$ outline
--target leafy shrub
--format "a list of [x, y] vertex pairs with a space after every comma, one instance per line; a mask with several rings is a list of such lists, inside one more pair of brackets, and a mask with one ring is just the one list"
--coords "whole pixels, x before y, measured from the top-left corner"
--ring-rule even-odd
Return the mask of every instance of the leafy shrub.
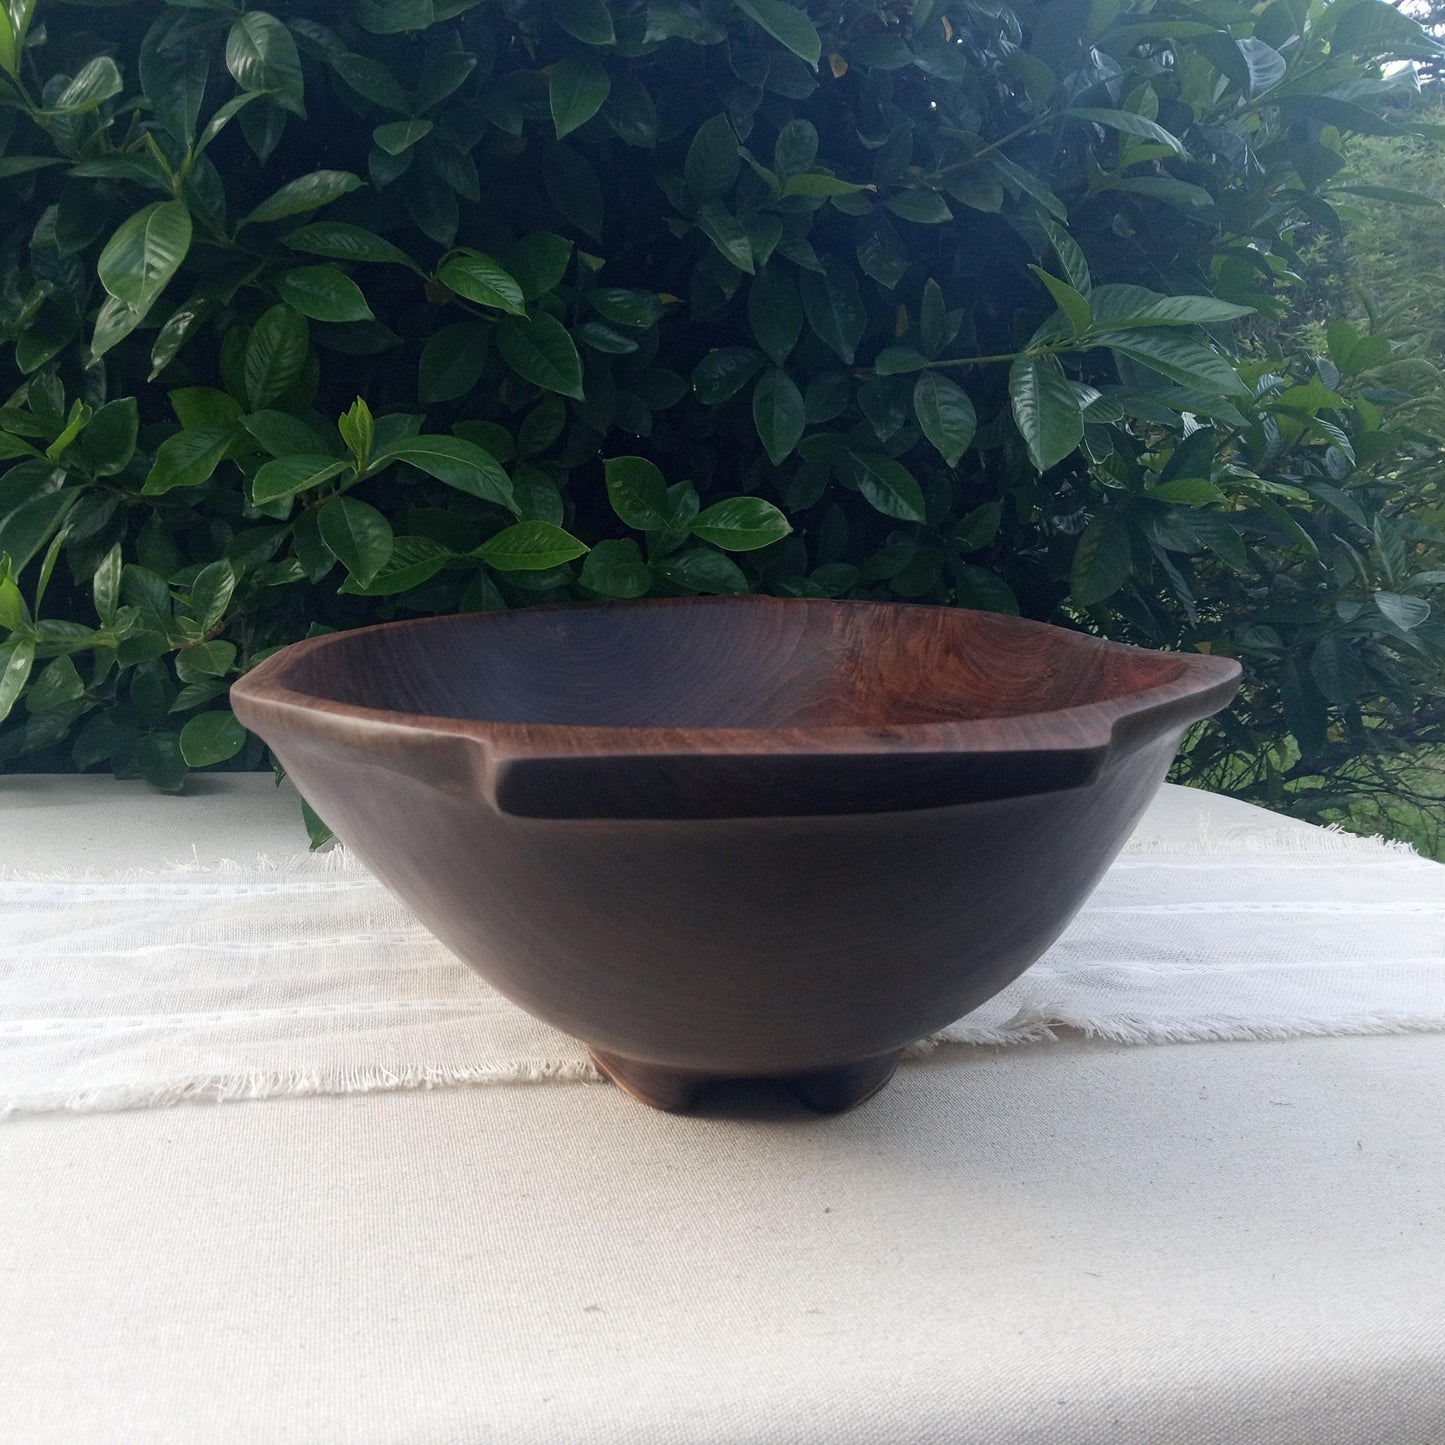
[[571, 599], [734, 592], [899, 598], [1013, 610], [1142, 641], [1240, 652], [1254, 671], [1245, 709], [1195, 746], [1190, 765], [1239, 776], [1297, 752], [1329, 771], [1335, 741], [1355, 751], [1439, 689], [1445, 631], [1427, 616], [1441, 538], [1388, 475], [1400, 438], [1352, 351], [1290, 385], [1231, 357], [1234, 322], [1287, 306], [1297, 226], [1335, 221], [1346, 133], [1395, 134], [1378, 60], [1432, 52], [1433, 42], [1384, 0], [1209, 1], [719, 0], [298, 0], [271, 13], [208, 0], [161, 5], [0, 0], [0, 365], [14, 373], [0, 388], [0, 580], [0, 767], [108, 767], [177, 790], [192, 767], [263, 760], [222, 703], [227, 682], [268, 650], [313, 631], [398, 616]]

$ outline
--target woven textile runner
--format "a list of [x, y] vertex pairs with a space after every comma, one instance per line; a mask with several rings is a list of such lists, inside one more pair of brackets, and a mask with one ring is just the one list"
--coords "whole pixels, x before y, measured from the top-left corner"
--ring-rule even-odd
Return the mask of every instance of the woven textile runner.
[[[0, 1114], [103, 1110], [211, 1100], [470, 1084], [598, 1080], [581, 1045], [509, 1004], [431, 937], [359, 864], [340, 851], [323, 856], [105, 877], [0, 879]], [[917, 1047], [1042, 1043], [1070, 1031], [1123, 1042], [1157, 1043], [1445, 1030], [1445, 870], [1402, 847], [1328, 831], [1236, 828], [1183, 843], [1137, 833], [1069, 930], [1041, 961], [989, 1003]]]

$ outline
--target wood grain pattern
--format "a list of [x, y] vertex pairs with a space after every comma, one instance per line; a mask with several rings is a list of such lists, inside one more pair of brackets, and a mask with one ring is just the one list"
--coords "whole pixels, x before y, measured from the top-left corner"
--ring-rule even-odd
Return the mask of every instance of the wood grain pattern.
[[660, 1107], [684, 1108], [710, 1076], [783, 1076], [816, 1107], [840, 1107], [881, 1087], [899, 1048], [979, 1005], [1040, 955], [1084, 900], [1160, 783], [1186, 726], [1230, 700], [1240, 671], [1232, 660], [1133, 649], [1016, 618], [923, 606], [742, 597], [533, 609], [391, 624], [307, 640], [269, 658], [232, 688], [237, 715], [268, 741], [315, 808], [438, 937], [522, 1007], [587, 1041], [610, 1077]]

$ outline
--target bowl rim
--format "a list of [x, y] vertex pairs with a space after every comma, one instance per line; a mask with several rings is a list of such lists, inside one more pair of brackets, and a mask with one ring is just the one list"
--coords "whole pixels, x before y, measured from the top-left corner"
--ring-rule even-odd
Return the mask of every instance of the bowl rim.
[[[538, 605], [513, 611], [448, 614], [378, 623], [299, 640], [270, 654], [232, 685], [231, 699], [241, 720], [265, 735], [264, 719], [299, 713], [376, 732], [448, 735], [481, 743], [512, 757], [739, 756], [800, 752], [831, 755], [899, 753], [1020, 752], [1109, 748], [1123, 732], [1153, 734], [1206, 717], [1229, 703], [1243, 673], [1237, 660], [1208, 654], [1147, 649], [1016, 616], [935, 604], [844, 599], [776, 598], [763, 593], [679, 598], [652, 598]], [[1173, 677], [1118, 697], [1033, 713], [931, 722], [830, 723], [780, 727], [659, 726], [520, 722], [414, 713], [350, 703], [288, 686], [291, 670], [312, 654], [380, 630], [423, 629], [484, 617], [506, 626], [505, 618], [543, 613], [674, 607], [678, 606], [922, 610], [988, 617], [990, 624], [1022, 634], [1065, 636], [1080, 650], [1140, 654], [1175, 660], [1180, 665]]]

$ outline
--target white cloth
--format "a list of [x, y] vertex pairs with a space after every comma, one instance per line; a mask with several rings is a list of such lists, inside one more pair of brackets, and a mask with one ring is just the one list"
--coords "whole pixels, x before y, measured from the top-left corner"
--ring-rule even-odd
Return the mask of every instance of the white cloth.
[[[124, 1108], [199, 1098], [232, 1099], [477, 1083], [599, 1080], [580, 1044], [522, 1013], [456, 960], [360, 867], [340, 852], [270, 864], [199, 866], [106, 879], [0, 880], [0, 1112]], [[1170, 838], [1146, 821], [1059, 943], [1015, 983], [928, 1043], [1001, 1044], [1053, 1040], [1061, 1027], [1121, 1042], [1169, 1042], [1445, 1029], [1445, 869], [1403, 849], [1327, 831], [1249, 827]]]
[[[736, 1087], [692, 1117], [661, 1116], [604, 1087], [487, 1087], [282, 1099], [265, 1104], [15, 1116], [0, 1126], [0, 1440], [35, 1445], [558, 1445], [1439, 1445], [1445, 1434], [1445, 1033], [1152, 1048], [1066, 1038], [1045, 1047], [941, 1049], [911, 1064], [867, 1107], [826, 1120], [763, 1086]], [[0, 863], [21, 868], [148, 865], [302, 847], [293, 805], [256, 779], [201, 780], [207, 794], [172, 801], [107, 781], [0, 779]], [[1166, 789], [1148, 819], [1170, 838], [1280, 822], [1226, 800]]]

